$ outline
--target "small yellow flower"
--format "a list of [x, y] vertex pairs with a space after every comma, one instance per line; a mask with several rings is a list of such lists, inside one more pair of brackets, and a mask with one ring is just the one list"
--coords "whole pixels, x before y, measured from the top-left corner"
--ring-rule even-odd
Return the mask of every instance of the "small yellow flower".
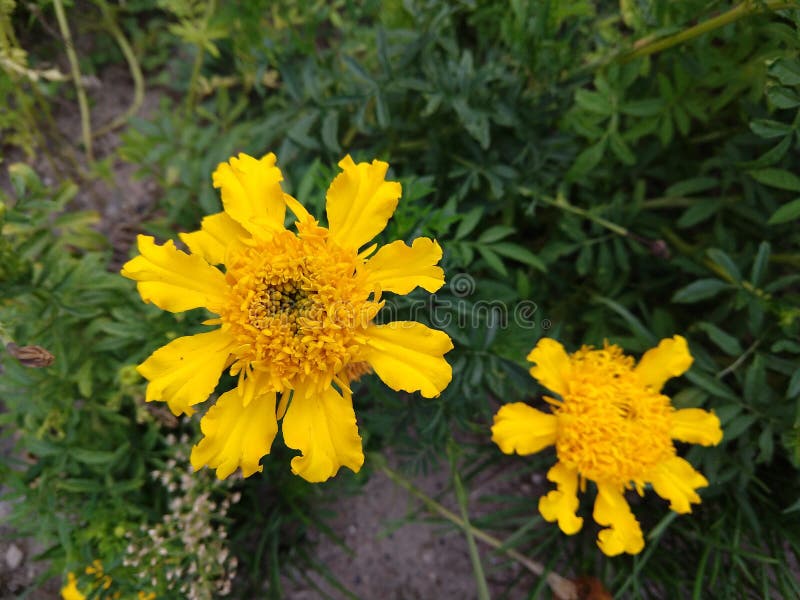
[[[389, 387], [434, 397], [451, 382], [451, 368], [442, 356], [453, 347], [448, 335], [410, 320], [377, 325], [372, 322], [383, 305], [381, 292], [407, 294], [419, 286], [432, 293], [444, 284], [444, 273], [437, 265], [443, 253], [435, 240], [417, 237], [410, 246], [399, 240], [378, 248], [367, 244], [384, 229], [401, 196], [401, 184], [385, 180], [387, 162], [355, 163], [348, 155], [338, 164], [343, 171], [332, 181], [326, 196], [327, 227], [320, 226], [297, 200], [284, 193], [274, 153], [258, 159], [242, 154], [219, 165], [213, 175], [214, 186], [221, 189], [223, 212], [204, 218], [200, 231], [179, 235], [191, 252], [180, 252], [171, 241], [159, 247], [150, 236], [138, 236], [139, 255], [124, 265], [121, 274], [135, 281], [143, 299], [173, 313], [203, 306], [219, 317], [205, 323], [218, 326], [215, 330], [176, 339], [154, 353], [137, 368], [148, 381], [146, 401], [165, 400], [174, 414], [192, 414], [194, 405], [207, 400], [225, 369], [239, 378], [237, 388], [221, 395], [200, 422], [204, 437], [192, 450], [193, 467], [211, 466], [222, 479], [240, 467], [245, 477], [262, 470], [259, 460], [269, 452], [281, 418], [285, 444], [302, 453], [291, 461], [292, 471], [311, 482], [323, 482], [344, 466], [358, 472], [364, 459], [349, 387], [352, 378], [372, 369]], [[283, 227], [287, 206], [296, 218], [296, 233]]]
[[69, 571], [67, 584], [61, 589], [62, 600], [85, 600], [86, 596], [80, 592], [77, 586], [77, 582], [75, 574]]
[[137, 596], [137, 600], [154, 600], [156, 599], [156, 595], [154, 592], [150, 592], [146, 593], [142, 591], [139, 591]]
[[584, 520], [575, 514], [579, 506], [578, 489], [584, 492], [587, 479], [594, 481], [598, 489], [593, 515], [595, 521], [606, 528], [599, 532], [598, 545], [605, 554], [612, 556], [622, 553], [638, 554], [644, 546], [642, 531], [624, 497], [625, 490], [634, 487], [641, 496], [648, 482], [657, 494], [670, 502], [670, 508], [679, 513], [691, 513], [691, 503], [701, 502], [695, 489], [709, 485], [707, 480], [684, 459], [677, 456], [673, 440], [704, 445], [717, 445], [723, 437], [720, 422], [712, 412], [694, 408], [675, 410], [668, 397], [660, 393], [665, 382], [684, 373], [693, 361], [684, 337], [674, 336], [645, 353], [637, 365], [615, 345], [606, 345], [602, 350], [586, 346], [569, 356], [561, 344], [551, 339], [541, 339], [527, 358], [536, 365], [529, 372], [544, 386], [559, 395], [560, 399], [544, 397], [553, 409], [550, 415], [521, 403], [511, 403], [500, 408], [494, 419], [492, 439], [504, 453], [532, 454], [554, 444], [558, 460], [546, 476], [558, 487], [539, 500], [539, 511], [548, 522], [557, 522], [564, 533], [571, 535], [580, 530]]

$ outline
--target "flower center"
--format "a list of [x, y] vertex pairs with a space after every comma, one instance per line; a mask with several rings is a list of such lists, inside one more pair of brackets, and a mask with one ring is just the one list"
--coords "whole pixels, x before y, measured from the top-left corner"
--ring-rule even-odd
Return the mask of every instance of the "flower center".
[[306, 383], [327, 385], [357, 354], [364, 341], [363, 332], [383, 304], [369, 298], [372, 291], [357, 271], [358, 259], [356, 252], [343, 250], [327, 239], [327, 229], [306, 223], [300, 229], [300, 236], [288, 231], [277, 232], [270, 240], [256, 242], [228, 259], [226, 277], [230, 286], [229, 299], [220, 316], [223, 328], [230, 330], [239, 343], [231, 373], [235, 374], [246, 368], [253, 368], [268, 374], [275, 392]]
[[562, 402], [555, 402], [555, 412], [559, 418], [556, 447], [559, 459], [569, 466], [578, 470], [583, 477], [597, 481], [626, 485], [632, 481], [642, 486], [650, 470], [675, 452], [670, 435], [670, 416], [672, 409], [669, 398], [644, 387], [634, 371], [633, 359], [624, 355], [619, 346], [608, 345], [599, 351], [586, 346], [572, 355], [573, 378]]

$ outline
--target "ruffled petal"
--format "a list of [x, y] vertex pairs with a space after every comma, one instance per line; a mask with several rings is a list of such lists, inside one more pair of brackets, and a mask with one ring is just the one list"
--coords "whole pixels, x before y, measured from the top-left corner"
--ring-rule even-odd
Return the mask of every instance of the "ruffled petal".
[[598, 483], [598, 494], [594, 504], [593, 518], [598, 524], [609, 527], [600, 531], [598, 537], [598, 545], [602, 552], [609, 556], [615, 556], [621, 553], [637, 554], [644, 548], [644, 538], [639, 524], [631, 511], [620, 487], [612, 484]]
[[660, 390], [668, 379], [679, 376], [686, 372], [691, 366], [693, 359], [689, 352], [687, 341], [681, 336], [677, 335], [672, 338], [662, 340], [657, 347], [649, 350], [644, 354], [634, 370], [638, 375], [643, 384], [650, 386], [656, 391]]
[[248, 232], [225, 212], [222, 212], [202, 218], [201, 230], [188, 233], [180, 233], [179, 237], [193, 253], [202, 256], [205, 260], [214, 265], [224, 263], [227, 250], [241, 248], [245, 245], [241, 241], [251, 237]]
[[149, 381], [146, 392], [146, 402], [162, 400], [167, 402], [171, 411], [176, 415], [193, 413], [191, 406], [207, 399], [217, 385], [220, 375], [227, 364], [230, 352], [235, 344], [235, 340], [227, 334], [218, 329], [212, 331], [175, 339], [149, 356], [136, 370]]
[[253, 235], [260, 236], [283, 229], [285, 212], [284, 194], [280, 184], [283, 179], [282, 173], [276, 165], [276, 156], [271, 152], [259, 160], [241, 152], [238, 157], [232, 157], [228, 163], [220, 163], [212, 176], [214, 188], [221, 188], [222, 201], [225, 212]]
[[447, 334], [413, 321], [399, 321], [383, 325], [372, 326], [367, 329], [367, 344], [362, 359], [369, 363], [379, 377], [392, 389], [411, 392], [418, 391], [425, 397], [435, 397], [445, 389], [452, 379], [452, 368], [442, 356], [454, 347], [451, 340]]
[[494, 417], [494, 423], [491, 429], [492, 433], [492, 441], [496, 443], [504, 453], [511, 454], [515, 452], [521, 455], [533, 454], [556, 442], [557, 422], [557, 417], [551, 414], [547, 414], [525, 404], [517, 402], [503, 405]]
[[331, 237], [340, 247], [358, 249], [383, 230], [395, 210], [401, 194], [401, 184], [384, 180], [389, 164], [375, 159], [372, 163], [355, 163], [349, 155], [339, 162], [339, 167], [344, 170], [331, 183], [326, 196], [326, 210]]
[[716, 445], [722, 440], [723, 434], [720, 423], [719, 418], [712, 412], [697, 408], [675, 410], [670, 417], [670, 436], [675, 440], [707, 446]]
[[121, 275], [136, 281], [138, 290], [144, 302], [151, 302], [160, 308], [172, 312], [180, 312], [204, 306], [213, 311], [224, 302], [228, 287], [222, 272], [210, 265], [200, 256], [179, 251], [171, 240], [160, 246], [156, 245], [153, 236], [138, 235], [137, 239], [140, 255], [130, 260], [122, 267]]
[[[221, 395], [201, 420], [200, 426], [204, 437], [192, 449], [191, 462], [194, 469], [198, 470], [204, 466], [216, 469], [216, 474], [219, 479], [224, 479], [241, 466], [243, 477], [248, 477], [256, 472], [261, 472], [263, 468], [259, 463], [262, 457], [268, 454], [277, 431], [276, 406], [276, 396], [274, 392], [258, 394], [258, 377], [250, 377], [242, 382], [244, 390], [236, 388]], [[248, 397], [252, 400], [245, 406], [242, 397]]]
[[444, 283], [444, 271], [436, 265], [442, 257], [442, 250], [437, 242], [428, 238], [416, 238], [410, 247], [399, 240], [383, 246], [365, 265], [368, 282], [378, 285], [382, 291], [388, 291], [400, 294], [407, 294], [419, 286], [432, 293], [438, 290]]
[[557, 484], [557, 490], [550, 491], [547, 495], [539, 499], [539, 510], [545, 520], [549, 522], [558, 522], [559, 527], [565, 534], [570, 535], [577, 533], [581, 529], [584, 519], [575, 515], [580, 503], [577, 495], [578, 487], [578, 471], [569, 468], [559, 461], [547, 473], [547, 479]]
[[651, 482], [654, 490], [659, 496], [670, 502], [670, 509], [679, 513], [691, 513], [691, 503], [700, 503], [701, 499], [695, 490], [701, 487], [705, 487], [709, 484], [704, 476], [695, 470], [693, 466], [683, 458], [675, 456], [660, 464], [649, 473], [646, 479]]
[[355, 472], [359, 471], [364, 461], [361, 438], [358, 432], [351, 394], [347, 391], [342, 395], [331, 386], [320, 392], [316, 392], [309, 389], [296, 389], [293, 395], [282, 423], [282, 431], [285, 442], [288, 447], [299, 450], [302, 454], [293, 458], [291, 462], [292, 472], [310, 482], [323, 482], [336, 474], [341, 466], [346, 466]]
[[528, 361], [536, 363], [530, 370], [530, 374], [543, 386], [563, 397], [568, 389], [568, 382], [571, 372], [571, 361], [562, 344], [551, 338], [542, 338], [527, 357]]
[[68, 572], [68, 580], [65, 586], [61, 588], [61, 594], [62, 600], [85, 600], [86, 596], [78, 590], [76, 577], [73, 572]]

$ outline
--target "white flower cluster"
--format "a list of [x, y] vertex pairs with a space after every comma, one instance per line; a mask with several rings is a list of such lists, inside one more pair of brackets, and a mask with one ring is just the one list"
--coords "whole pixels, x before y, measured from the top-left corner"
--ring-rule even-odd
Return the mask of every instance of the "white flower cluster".
[[141, 525], [139, 532], [127, 532], [128, 543], [123, 565], [135, 568], [141, 581], [148, 582], [155, 589], [164, 589], [189, 600], [208, 600], [229, 594], [237, 568], [237, 558], [231, 555], [227, 546], [227, 532], [223, 524], [230, 506], [240, 500], [240, 492], [229, 493], [219, 502], [213, 500], [230, 489], [236, 478], [218, 481], [206, 471], [198, 473], [188, 473], [177, 465], [186, 465], [190, 440], [184, 435], [178, 440], [170, 433], [165, 440], [175, 451], [162, 470], [151, 471], [152, 480], [159, 482], [169, 493], [169, 510], [163, 517], [161, 522], [154, 525]]

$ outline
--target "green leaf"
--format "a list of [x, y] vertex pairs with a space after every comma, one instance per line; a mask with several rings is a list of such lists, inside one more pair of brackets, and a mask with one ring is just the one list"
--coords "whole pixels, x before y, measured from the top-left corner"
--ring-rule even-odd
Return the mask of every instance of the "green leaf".
[[484, 213], [483, 207], [479, 206], [474, 208], [463, 217], [455, 233], [455, 239], [457, 240], [462, 239], [471, 233], [475, 227], [476, 227]]
[[666, 196], [675, 197], [690, 196], [700, 192], [715, 188], [719, 183], [717, 178], [713, 177], [701, 176], [681, 181], [668, 187], [665, 193]]
[[769, 225], [775, 225], [785, 223], [791, 221], [800, 217], [800, 198], [797, 198], [783, 205], [772, 214], [767, 223]]
[[743, 350], [738, 340], [715, 325], [708, 322], [701, 322], [697, 324], [698, 328], [707, 333], [712, 342], [727, 354], [733, 356], [740, 355]]
[[627, 165], [633, 165], [636, 161], [636, 157], [621, 137], [616, 133], [612, 133], [609, 137], [609, 146], [613, 153], [618, 157], [620, 161]]
[[547, 271], [546, 265], [541, 259], [528, 249], [513, 243], [507, 242], [501, 242], [491, 246], [492, 250], [498, 254], [511, 258], [543, 272]]
[[580, 89], [576, 92], [575, 101], [578, 106], [589, 112], [606, 116], [610, 116], [612, 112], [612, 107], [606, 98], [599, 93], [590, 91], [584, 89]]
[[788, 384], [786, 394], [786, 398], [793, 399], [800, 396], [800, 370], [796, 370], [792, 376]]
[[778, 79], [783, 85], [794, 86], [800, 84], [800, 65], [797, 61], [786, 58], [782, 58], [775, 61], [771, 66], [769, 70], [770, 74]]
[[751, 271], [750, 279], [754, 286], [758, 286], [761, 282], [769, 260], [771, 249], [770, 243], [765, 241], [760, 243]]
[[514, 233], [515, 229], [504, 225], [497, 225], [489, 228], [480, 234], [478, 241], [479, 243], [488, 244], [502, 239]]
[[639, 340], [648, 345], [653, 345], [658, 341], [655, 335], [636, 317], [626, 308], [615, 301], [609, 298], [598, 296], [592, 298], [597, 302], [605, 305], [618, 314], [628, 325], [630, 329]]
[[80, 462], [87, 464], [96, 466], [109, 464], [113, 462], [118, 452], [111, 451], [91, 450], [79, 448], [73, 448], [69, 450], [70, 455]]
[[757, 415], [747, 414], [743, 414], [736, 417], [724, 427], [724, 441], [731, 441], [737, 438], [752, 426], [758, 419]]
[[654, 99], [649, 99], [625, 102], [619, 110], [624, 114], [638, 117], [655, 116], [664, 110], [664, 101], [660, 98], [652, 98]]
[[785, 169], [771, 168], [759, 169], [761, 170], [750, 171], [750, 175], [759, 182], [769, 186], [791, 191], [800, 191], [800, 178]]
[[698, 280], [679, 290], [672, 296], [672, 302], [681, 303], [692, 303], [707, 299], [715, 296], [723, 290], [733, 289], [732, 285], [721, 280], [710, 278]]
[[486, 261], [487, 265], [499, 274], [505, 277], [508, 273], [507, 269], [498, 255], [491, 251], [491, 250], [488, 246], [475, 246], [482, 258]]
[[791, 126], [777, 121], [765, 119], [756, 119], [749, 124], [751, 130], [760, 137], [767, 139], [777, 137], [785, 136], [791, 133], [793, 130]]
[[596, 167], [604, 155], [606, 146], [606, 138], [602, 138], [599, 142], [591, 146], [579, 154], [571, 167], [567, 173], [567, 177], [572, 180], [578, 179]]
[[733, 279], [738, 282], [742, 280], [741, 272], [735, 263], [728, 254], [721, 250], [716, 248], [711, 248], [707, 250], [707, 254], [711, 260], [719, 266]]
[[705, 200], [698, 200], [683, 213], [676, 223], [679, 228], [684, 228], [691, 227], [708, 219], [719, 211], [721, 207], [721, 202], [715, 199], [709, 199]]
[[769, 100], [776, 108], [783, 109], [788, 109], [800, 106], [800, 96], [792, 89], [780, 86], [772, 86], [767, 91], [767, 96]]

